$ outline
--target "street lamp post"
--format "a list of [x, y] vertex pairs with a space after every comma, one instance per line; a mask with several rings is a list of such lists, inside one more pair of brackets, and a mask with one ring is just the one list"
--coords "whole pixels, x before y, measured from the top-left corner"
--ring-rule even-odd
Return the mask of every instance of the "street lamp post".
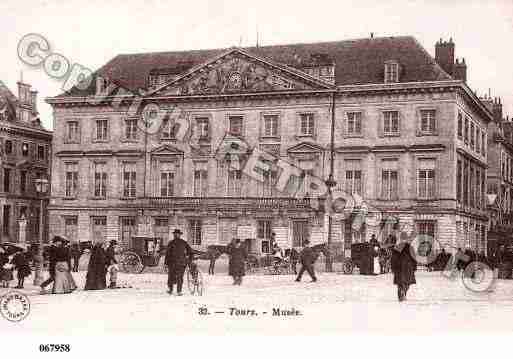
[[332, 237], [332, 221], [333, 197], [332, 188], [336, 186], [336, 183], [334, 179], [334, 144], [335, 122], [335, 106], [336, 92], [333, 91], [331, 101], [331, 128], [330, 151], [330, 171], [329, 176], [325, 183], [328, 189], [328, 203], [327, 203], [330, 208], [328, 208], [328, 243], [327, 241], [328, 249], [328, 258], [326, 258], [326, 272], [333, 272]]
[[36, 193], [37, 192], [40, 198], [40, 202], [39, 219], [38, 217], [39, 225], [39, 229], [38, 233], [39, 237], [38, 242], [39, 243], [37, 256], [39, 260], [35, 261], [35, 268], [34, 285], [40, 285], [43, 280], [42, 270], [43, 272], [43, 210], [43, 206], [44, 196], [48, 189], [48, 180], [45, 178], [39, 178], [35, 180]]

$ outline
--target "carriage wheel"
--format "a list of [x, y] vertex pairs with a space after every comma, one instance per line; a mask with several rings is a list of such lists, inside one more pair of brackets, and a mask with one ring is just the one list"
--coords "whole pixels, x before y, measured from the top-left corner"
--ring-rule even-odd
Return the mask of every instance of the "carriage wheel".
[[343, 263], [343, 270], [344, 274], [352, 274], [354, 269], [354, 265], [351, 260], [345, 260]]
[[145, 267], [143, 264], [141, 259], [139, 255], [134, 252], [126, 252], [122, 254], [121, 263], [122, 268], [124, 272], [129, 273], [137, 274], [138, 273], [142, 273]]

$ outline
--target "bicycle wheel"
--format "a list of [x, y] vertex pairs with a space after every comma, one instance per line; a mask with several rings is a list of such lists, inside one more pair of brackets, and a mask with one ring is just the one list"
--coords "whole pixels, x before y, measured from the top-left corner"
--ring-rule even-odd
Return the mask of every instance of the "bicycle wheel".
[[191, 295], [194, 295], [196, 289], [195, 286], [194, 279], [191, 272], [190, 271], [189, 267], [187, 267], [187, 286], [189, 291]]

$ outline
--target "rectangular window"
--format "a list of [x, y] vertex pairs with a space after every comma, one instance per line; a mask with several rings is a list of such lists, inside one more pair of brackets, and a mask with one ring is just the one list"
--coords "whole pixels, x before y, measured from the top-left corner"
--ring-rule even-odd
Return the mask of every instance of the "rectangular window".
[[125, 139], [128, 140], [136, 140], [137, 138], [137, 130], [138, 132], [137, 125], [137, 119], [129, 119], [125, 120]]
[[132, 246], [131, 239], [133, 235], [135, 235], [136, 231], [135, 218], [131, 217], [121, 217], [119, 218], [120, 222], [120, 226], [119, 224], [120, 232], [120, 236], [121, 244], [125, 247], [130, 247]]
[[271, 115], [264, 115], [263, 118], [264, 125], [263, 134], [264, 137], [277, 137], [279, 136], [278, 129], [278, 115], [273, 114]]
[[64, 219], [64, 235], [72, 242], [77, 241], [78, 239], [78, 220], [77, 216], [66, 216]]
[[96, 125], [95, 140], [100, 141], [106, 141], [108, 138], [108, 121], [103, 119], [101, 120], [96, 120]]
[[92, 232], [92, 236], [93, 240], [97, 241], [98, 240], [102, 241], [101, 240], [105, 241], [107, 239], [106, 238], [107, 216], [92, 216], [91, 218]]
[[261, 197], [272, 197], [276, 195], [276, 190], [277, 172], [273, 170], [269, 170], [271, 171], [267, 171], [263, 172], [263, 181], [261, 184]]
[[294, 220], [292, 224], [294, 225], [292, 227], [293, 231], [293, 247], [303, 247], [304, 245], [305, 240], [309, 240], [309, 228], [308, 221], [304, 220]]
[[22, 194], [26, 192], [27, 186], [27, 171], [21, 171], [20, 174], [20, 190]]
[[464, 139], [465, 143], [468, 143], [469, 139], [469, 120], [466, 116], [465, 118], [465, 122], [464, 133]]
[[468, 172], [469, 174], [469, 168], [468, 161], [464, 159], [463, 176], [463, 201], [464, 205], [468, 205], [469, 201], [469, 185], [468, 187], [469, 181], [469, 177]]
[[350, 170], [346, 170], [345, 183], [346, 192], [350, 194], [357, 194], [361, 195], [362, 193], [362, 174], [361, 170], [356, 169], [352, 169]]
[[37, 158], [38, 156], [38, 160], [45, 160], [46, 149], [45, 146], [41, 145], [38, 145], [37, 149], [38, 153]]
[[481, 209], [481, 180], [480, 182], [481, 176], [481, 172], [480, 168], [476, 168], [475, 172], [476, 176], [475, 183], [475, 195], [476, 207], [479, 209]]
[[9, 205], [4, 205], [3, 208], [3, 222], [2, 220], [3, 228], [3, 234], [7, 236], [10, 234], [10, 230], [11, 212], [11, 206]]
[[475, 147], [475, 127], [473, 123], [471, 123], [470, 126], [470, 144], [472, 149], [476, 148]]
[[486, 154], [486, 149], [487, 145], [485, 136], [485, 132], [483, 131], [481, 135], [482, 139], [481, 140], [482, 145], [481, 148], [481, 152], [484, 157]]
[[463, 172], [462, 165], [462, 161], [458, 159], [457, 164], [457, 174], [456, 178], [457, 192], [457, 200], [460, 204], [462, 201], [462, 170]]
[[189, 228], [190, 238], [189, 243], [192, 245], [200, 246], [202, 243], [202, 222], [203, 221], [194, 219], [189, 221]]
[[396, 200], [398, 197], [398, 172], [395, 170], [382, 170], [382, 189], [381, 193], [382, 195], [382, 199], [387, 200]]
[[169, 222], [168, 218], [157, 218], [159, 217], [155, 218], [154, 231], [156, 237], [162, 239], [162, 245], [166, 246], [169, 241]]
[[132, 198], [136, 197], [136, 163], [127, 163], [123, 165], [123, 197], [128, 198]]
[[393, 83], [398, 82], [399, 67], [398, 63], [391, 62], [393, 63], [386, 63], [385, 66], [385, 83]]
[[173, 139], [175, 138], [175, 134], [174, 130], [175, 126], [174, 127], [174, 122], [168, 118], [164, 118], [161, 129], [161, 138], [164, 139]]
[[4, 176], [3, 181], [3, 186], [4, 192], [10, 192], [11, 190], [11, 169], [9, 168], [4, 168], [3, 175]]
[[461, 139], [463, 138], [463, 121], [462, 114], [460, 113], [458, 113], [457, 134], [458, 138]]
[[433, 199], [435, 196], [435, 173], [434, 169], [418, 169], [418, 197], [422, 199]]
[[27, 143], [23, 143], [22, 146], [22, 156], [27, 157], [29, 156], [29, 144]]
[[94, 197], [99, 198], [106, 198], [107, 186], [107, 168], [105, 163], [95, 163], [94, 166], [95, 167], [94, 172]]
[[65, 197], [72, 198], [77, 197], [78, 187], [78, 163], [65, 163]]
[[416, 221], [417, 233], [420, 235], [424, 235], [432, 237], [430, 238], [435, 238], [436, 222], [437, 221]]
[[399, 133], [399, 115], [398, 111], [385, 111], [383, 114], [383, 131], [385, 135], [394, 135]]
[[302, 136], [313, 136], [314, 134], [315, 129], [314, 114], [312, 113], [304, 113], [300, 114], [300, 129], [299, 134]]
[[240, 197], [241, 195], [241, 176], [242, 174], [240, 170], [229, 170], [228, 175], [228, 194], [229, 196]]
[[196, 164], [196, 168], [194, 172], [194, 197], [203, 197], [207, 196], [208, 192], [208, 172], [206, 166], [208, 165], [206, 164]]
[[362, 131], [362, 113], [360, 112], [351, 112], [347, 114], [347, 134], [350, 135], [361, 135]]
[[6, 140], [5, 143], [5, 153], [8, 155], [13, 153], [13, 144], [11, 140]]
[[476, 151], [477, 153], [481, 153], [481, 131], [480, 129], [476, 127]]
[[243, 117], [241, 116], [229, 116], [229, 130], [230, 134], [237, 136], [242, 136], [243, 124]]
[[469, 200], [469, 204], [472, 208], [475, 204], [475, 172], [473, 167], [471, 164], [470, 169], [469, 186], [470, 196]]
[[257, 223], [257, 238], [260, 242], [261, 244], [261, 252], [264, 253], [271, 253], [270, 242], [272, 230], [271, 224], [272, 224], [270, 220], [258, 220]]
[[68, 121], [66, 125], [67, 125], [66, 130], [66, 142], [75, 143], [80, 143], [79, 125], [78, 121]]
[[202, 118], [197, 118], [196, 121], [197, 129], [200, 141], [201, 140], [208, 140], [210, 137], [209, 123], [209, 119], [205, 117], [200, 117]]
[[421, 132], [424, 133], [434, 133], [436, 128], [436, 111], [434, 110], [422, 110], [420, 111], [421, 123]]
[[172, 197], [174, 193], [174, 172], [167, 170], [163, 170], [162, 172], [161, 170], [160, 183], [160, 196], [165, 197]]

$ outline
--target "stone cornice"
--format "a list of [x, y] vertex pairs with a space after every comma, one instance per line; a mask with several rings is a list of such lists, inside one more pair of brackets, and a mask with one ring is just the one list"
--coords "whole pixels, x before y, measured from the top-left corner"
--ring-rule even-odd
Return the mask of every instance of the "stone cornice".
[[20, 126], [16, 124], [12, 124], [4, 122], [0, 123], [0, 132], [5, 132], [13, 135], [17, 135], [24, 136], [32, 138], [47, 140], [51, 141], [53, 134], [51, 131], [30, 127]]

